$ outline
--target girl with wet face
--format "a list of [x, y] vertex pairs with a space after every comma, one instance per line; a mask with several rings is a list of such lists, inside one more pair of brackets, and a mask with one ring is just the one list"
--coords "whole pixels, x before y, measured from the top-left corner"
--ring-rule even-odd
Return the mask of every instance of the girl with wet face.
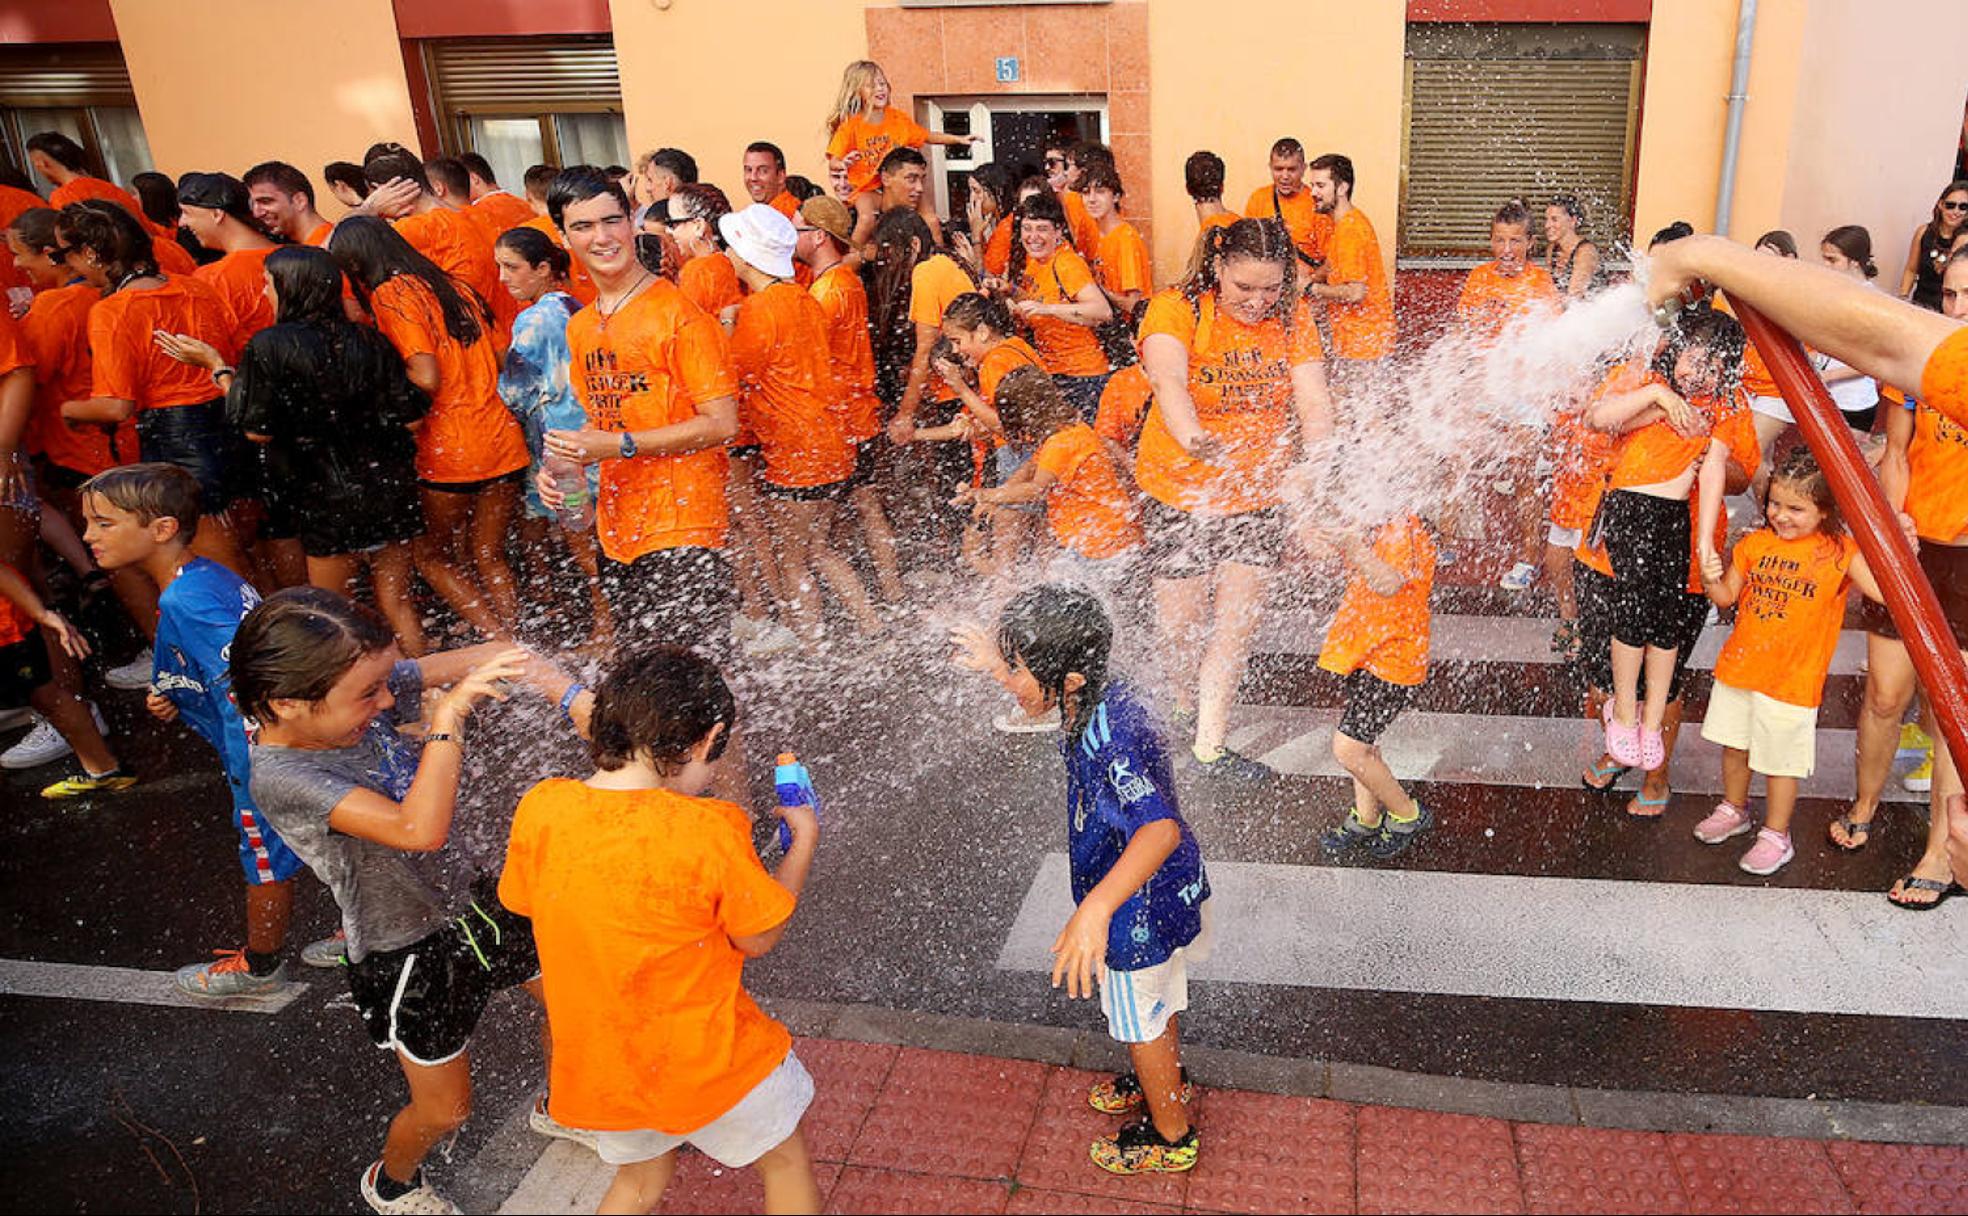
[[1114, 311], [1086, 259], [1072, 246], [1066, 211], [1056, 196], [1041, 193], [1019, 204], [1007, 280], [1014, 293], [1013, 314], [1030, 327], [1034, 344], [1047, 371], [1057, 379], [1061, 391], [1089, 423], [1097, 413], [1100, 394], [1113, 370], [1094, 330], [1113, 319]]

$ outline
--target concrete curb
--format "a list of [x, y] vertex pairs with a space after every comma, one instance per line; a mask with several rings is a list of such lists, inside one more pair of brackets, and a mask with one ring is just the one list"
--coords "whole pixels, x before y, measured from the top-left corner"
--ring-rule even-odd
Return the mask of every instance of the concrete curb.
[[[1968, 1145], [1968, 1106], [1961, 1107], [1725, 1095], [1593, 1089], [1503, 1082], [1406, 1072], [1372, 1066], [1187, 1046], [1184, 1060], [1202, 1084], [1272, 1093], [1562, 1125], [1667, 1132], [1715, 1133], [1910, 1144]], [[798, 1035], [988, 1055], [1103, 1071], [1124, 1067], [1124, 1048], [1099, 1032], [857, 1005], [760, 997], [759, 1004]]]

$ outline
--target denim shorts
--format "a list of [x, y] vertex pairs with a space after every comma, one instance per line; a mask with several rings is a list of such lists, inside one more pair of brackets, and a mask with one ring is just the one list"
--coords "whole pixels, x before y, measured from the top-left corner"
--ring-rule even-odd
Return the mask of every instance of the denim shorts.
[[225, 422], [223, 398], [199, 404], [145, 409], [136, 416], [140, 450], [143, 461], [174, 464], [192, 473], [200, 487], [202, 512], [207, 515], [222, 513], [236, 496], [237, 480], [246, 470], [243, 440]]

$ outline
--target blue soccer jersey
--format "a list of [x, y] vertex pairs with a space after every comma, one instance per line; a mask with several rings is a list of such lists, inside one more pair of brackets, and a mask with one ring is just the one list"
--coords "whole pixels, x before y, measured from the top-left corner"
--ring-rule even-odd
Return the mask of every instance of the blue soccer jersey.
[[1124, 682], [1111, 682], [1078, 739], [1060, 742], [1068, 773], [1069, 846], [1073, 897], [1077, 905], [1109, 873], [1138, 829], [1162, 819], [1176, 822], [1182, 837], [1175, 851], [1111, 918], [1106, 962], [1110, 969], [1132, 971], [1157, 965], [1194, 940], [1201, 930], [1201, 905], [1210, 892], [1198, 844], [1178, 809], [1171, 760], [1145, 706]]

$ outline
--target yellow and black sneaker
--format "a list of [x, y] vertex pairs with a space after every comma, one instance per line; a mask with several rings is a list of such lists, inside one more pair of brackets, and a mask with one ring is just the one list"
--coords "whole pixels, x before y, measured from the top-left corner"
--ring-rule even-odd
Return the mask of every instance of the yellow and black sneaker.
[[1176, 1142], [1163, 1140], [1150, 1121], [1143, 1119], [1124, 1125], [1116, 1135], [1096, 1139], [1091, 1146], [1090, 1155], [1092, 1162], [1107, 1172], [1119, 1175], [1132, 1175], [1151, 1172], [1179, 1173], [1188, 1171], [1196, 1165], [1199, 1153], [1199, 1135], [1194, 1125]]
[[137, 784], [136, 777], [119, 768], [103, 774], [92, 774], [85, 771], [62, 779], [42, 789], [41, 795], [44, 799], [57, 800], [85, 797], [97, 794], [117, 792]]
[[[1141, 1107], [1145, 1100], [1136, 1075], [1130, 1071], [1096, 1082], [1091, 1086], [1088, 1101], [1093, 1109], [1103, 1114], [1120, 1115], [1131, 1113]], [[1195, 1091], [1184, 1066], [1181, 1073], [1182, 1085], [1178, 1100], [1186, 1106], [1194, 1100]]]

